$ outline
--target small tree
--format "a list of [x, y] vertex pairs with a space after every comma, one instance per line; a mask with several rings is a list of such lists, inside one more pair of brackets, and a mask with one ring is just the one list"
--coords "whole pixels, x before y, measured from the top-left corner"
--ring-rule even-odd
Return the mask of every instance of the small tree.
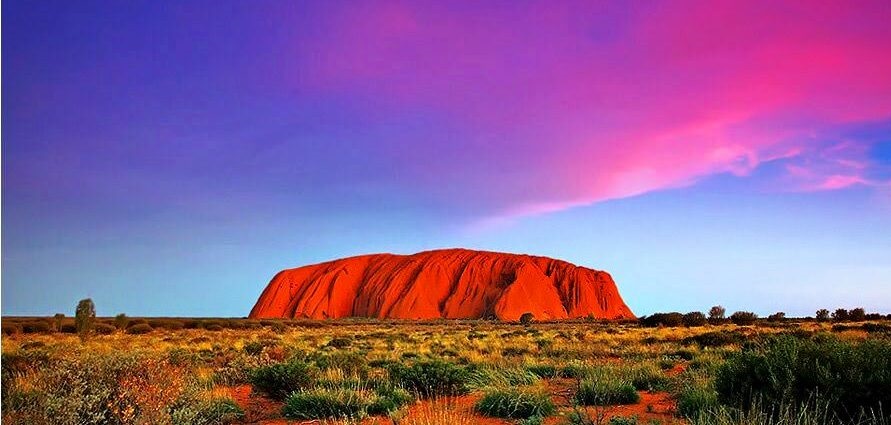
[[126, 328], [129, 323], [129, 318], [123, 313], [119, 313], [121, 314], [116, 315], [114, 320], [114, 324], [115, 326], [118, 330], [122, 330]]
[[525, 326], [529, 326], [535, 319], [534, 320], [534, 316], [531, 312], [527, 312], [522, 314], [519, 318], [519, 322]]
[[737, 311], [731, 315], [730, 320], [735, 324], [739, 326], [745, 326], [754, 324], [758, 317], [755, 313], [751, 312], [741, 311]]
[[849, 313], [847, 309], [839, 308], [832, 313], [832, 319], [837, 322], [840, 322], [849, 320]]
[[849, 320], [857, 322], [860, 322], [866, 320], [866, 314], [864, 309], [862, 308], [853, 308], [849, 313]]
[[57, 332], [61, 332], [62, 326], [63, 321], [65, 317], [65, 315], [61, 313], [56, 313], [54, 316], [54, 330]]
[[708, 320], [712, 323], [719, 323], [725, 320], [726, 309], [720, 305], [712, 306], [709, 311], [709, 315]]
[[77, 333], [82, 341], [88, 339], [93, 328], [96, 315], [93, 301], [88, 298], [80, 301], [77, 306], [75, 316], [75, 324]]
[[826, 309], [820, 309], [816, 311], [816, 316], [815, 316], [818, 321], [824, 321], [828, 320], [830, 316], [830, 312]]

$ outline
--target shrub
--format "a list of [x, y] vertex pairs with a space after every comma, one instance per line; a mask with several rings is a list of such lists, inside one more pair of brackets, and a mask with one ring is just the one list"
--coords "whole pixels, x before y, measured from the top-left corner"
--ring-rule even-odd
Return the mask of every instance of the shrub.
[[691, 327], [696, 327], [705, 325], [707, 322], [706, 316], [703, 313], [696, 311], [685, 314], [682, 319], [684, 326]]
[[768, 320], [774, 322], [778, 322], [782, 321], [786, 319], [786, 316], [784, 312], [778, 312], [768, 316]]
[[535, 383], [540, 380], [539, 376], [525, 369], [482, 367], [471, 371], [468, 383], [468, 388], [476, 389], [495, 386], [507, 386], [530, 385]]
[[830, 312], [826, 309], [820, 309], [815, 312], [815, 317], [817, 321], [824, 321], [828, 320], [830, 316]]
[[519, 322], [524, 325], [527, 326], [533, 323], [535, 319], [533, 314], [531, 312], [527, 312], [522, 314], [519, 318]]
[[129, 334], [144, 334], [152, 332], [153, 328], [147, 323], [139, 323], [132, 326], [125, 331]]
[[666, 389], [669, 385], [670, 379], [661, 372], [661, 370], [651, 363], [646, 363], [642, 364], [637, 364], [629, 367], [623, 371], [623, 376], [632, 383], [636, 390], [659, 391]]
[[741, 311], [737, 311], [730, 316], [730, 320], [735, 324], [739, 326], [746, 326], [754, 324], [758, 317], [755, 313], [751, 312]]
[[352, 339], [348, 337], [334, 337], [328, 342], [327, 346], [340, 349], [341, 348], [346, 348], [352, 345]]
[[114, 324], [117, 329], [125, 329], [129, 322], [129, 318], [123, 313], [119, 313], [121, 314], [116, 315], [114, 319]]
[[318, 354], [311, 356], [307, 359], [312, 361], [321, 369], [338, 369], [349, 375], [365, 376], [368, 372], [369, 368], [367, 359], [360, 353], [344, 351], [336, 351], [330, 353], [322, 354]]
[[282, 400], [293, 392], [307, 388], [313, 385], [317, 377], [317, 370], [310, 365], [304, 362], [296, 360], [292, 360], [285, 363], [281, 363], [260, 367], [254, 370], [250, 375], [250, 380], [253, 387], [259, 391], [262, 392], [275, 399]]
[[209, 331], [216, 332], [222, 331], [224, 328], [221, 324], [217, 323], [209, 323], [211, 324], [206, 324], [204, 328]]
[[113, 333], [118, 329], [111, 325], [104, 323], [97, 323], [94, 328], [96, 333], [102, 335], [108, 335]]
[[741, 406], [749, 410], [758, 399], [768, 405], [776, 405], [784, 402], [796, 404], [805, 403], [817, 397], [827, 403], [827, 407], [835, 414], [850, 417], [864, 409], [875, 409], [891, 405], [891, 340], [869, 340], [862, 342], [847, 342], [828, 336], [812, 340], [802, 340], [787, 336], [781, 336], [766, 341], [763, 346], [741, 352], [730, 357], [718, 371], [715, 382], [716, 389], [722, 402], [731, 406]]
[[615, 379], [605, 378], [606, 379], [588, 380], [583, 380], [580, 384], [575, 396], [575, 401], [581, 405], [609, 405], [632, 404], [639, 402], [640, 397], [635, 388], [630, 382]]
[[288, 396], [282, 409], [283, 416], [290, 419], [318, 419], [327, 418], [358, 419], [367, 415], [367, 409], [372, 401], [368, 395], [355, 390], [339, 388], [316, 388], [294, 392]]
[[483, 396], [477, 403], [475, 407], [477, 411], [487, 416], [505, 418], [520, 419], [529, 418], [535, 416], [542, 417], [552, 415], [556, 410], [548, 392], [541, 389], [494, 388], [484, 392]]
[[649, 316], [640, 317], [639, 321], [642, 326], [651, 327], [663, 326], [670, 327], [676, 327], [683, 324], [683, 314], [676, 312], [672, 312], [670, 313], [655, 313]]
[[711, 388], [690, 385], [686, 387], [676, 396], [678, 413], [682, 416], [689, 419], [693, 419], [698, 417], [703, 413], [713, 409], [719, 405], [717, 393]]
[[49, 333], [53, 331], [53, 327], [49, 322], [42, 320], [31, 321], [22, 323], [22, 329], [24, 333]]
[[849, 320], [852, 321], [858, 322], [865, 321], [866, 319], [866, 314], [864, 309], [862, 308], [853, 308], [849, 313]]
[[397, 411], [404, 406], [413, 401], [413, 397], [404, 389], [387, 385], [379, 387], [375, 391], [375, 397], [367, 407], [367, 413], [371, 415], [387, 415]]
[[391, 365], [388, 369], [391, 381], [426, 398], [437, 396], [463, 395], [469, 391], [467, 385], [470, 379], [470, 372], [464, 367], [439, 360], [418, 361], [410, 366], [399, 364]]
[[234, 423], [240, 421], [244, 418], [244, 411], [238, 406], [236, 402], [228, 398], [218, 398], [194, 404], [189, 404], [173, 407], [170, 414], [172, 425], [213, 425]]
[[636, 416], [614, 416], [609, 419], [608, 425], [638, 425], [638, 420]]
[[745, 336], [737, 332], [730, 332], [714, 331], [688, 337], [683, 340], [683, 343], [687, 345], [696, 344], [702, 347], [720, 347], [733, 344], [739, 344], [745, 341]]
[[543, 364], [534, 364], [525, 366], [526, 370], [542, 378], [552, 378], [558, 376], [558, 371], [557, 367], [553, 365]]

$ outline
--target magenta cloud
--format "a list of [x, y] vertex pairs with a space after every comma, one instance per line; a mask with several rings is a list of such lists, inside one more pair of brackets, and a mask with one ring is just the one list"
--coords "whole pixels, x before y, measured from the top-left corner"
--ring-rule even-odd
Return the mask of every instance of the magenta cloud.
[[329, 14], [323, 30], [299, 41], [301, 77], [295, 84], [315, 92], [343, 94], [369, 104], [367, 115], [396, 117], [413, 110], [427, 111], [463, 139], [433, 158], [423, 139], [392, 153], [410, 162], [430, 165], [412, 170], [415, 181], [438, 196], [488, 200], [487, 220], [498, 221], [695, 184], [713, 175], [728, 173], [745, 179], [767, 163], [781, 163], [783, 188], [796, 191], [836, 190], [858, 185], [884, 185], [867, 177], [871, 165], [865, 140], [840, 140], [839, 128], [891, 119], [891, 5], [887, 2], [774, 2], [705, 1], [660, 3], [604, 4], [597, 2], [523, 2], [510, 4], [431, 2], [374, 2], [350, 6]]

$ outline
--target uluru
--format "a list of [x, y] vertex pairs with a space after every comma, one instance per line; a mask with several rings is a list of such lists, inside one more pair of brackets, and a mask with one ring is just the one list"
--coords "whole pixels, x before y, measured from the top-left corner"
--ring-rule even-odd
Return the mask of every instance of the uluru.
[[578, 266], [565, 261], [539, 256], [459, 249], [442, 249], [407, 255], [385, 254], [371, 254], [340, 259], [281, 271], [272, 278], [250, 313], [249, 318], [292, 318], [331, 319], [349, 317], [364, 317], [394, 319], [468, 319], [491, 318], [502, 320], [516, 320], [525, 313], [532, 313], [538, 321], [576, 318], [631, 319], [635, 317], [621, 297], [611, 276], [606, 272]]

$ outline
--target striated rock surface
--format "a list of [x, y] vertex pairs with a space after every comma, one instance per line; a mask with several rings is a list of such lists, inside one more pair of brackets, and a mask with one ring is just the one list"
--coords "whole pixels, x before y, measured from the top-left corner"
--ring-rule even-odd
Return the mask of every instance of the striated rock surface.
[[423, 252], [411, 255], [375, 254], [347, 258], [281, 271], [268, 284], [250, 314], [250, 318], [324, 318], [365, 317], [405, 319], [464, 318], [495, 318], [503, 320], [517, 320], [524, 312], [531, 312], [539, 320], [589, 317], [611, 319], [635, 318], [633, 314], [623, 301], [609, 273], [573, 265], [567, 262], [546, 257], [457, 249], [447, 249]]

